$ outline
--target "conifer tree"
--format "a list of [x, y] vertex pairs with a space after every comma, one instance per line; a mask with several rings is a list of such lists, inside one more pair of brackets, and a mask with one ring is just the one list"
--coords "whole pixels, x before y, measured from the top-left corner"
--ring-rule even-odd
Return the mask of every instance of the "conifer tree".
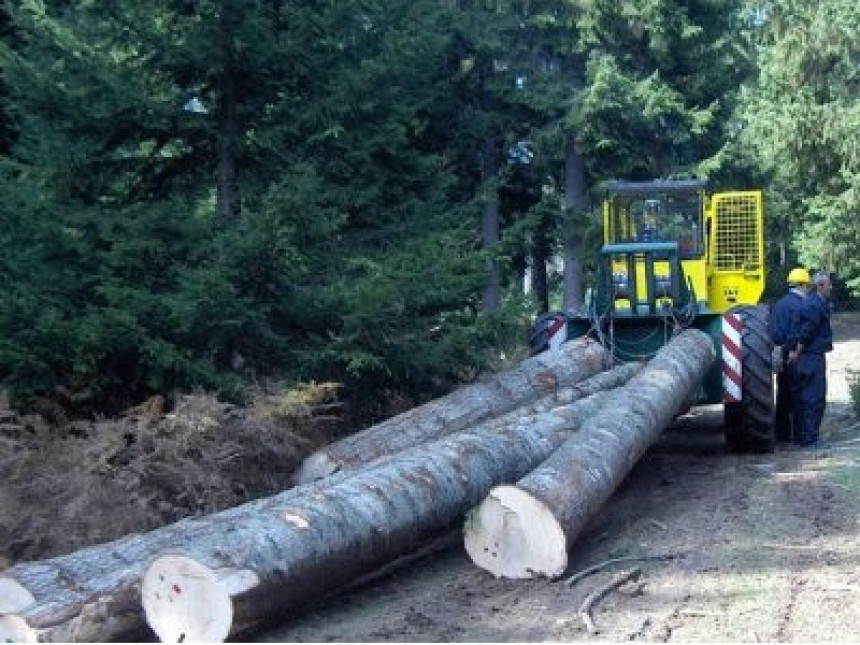
[[857, 216], [860, 175], [857, 152], [860, 128], [860, 102], [857, 97], [856, 63], [860, 49], [860, 10], [854, 2], [829, 0], [819, 3], [802, 3], [774, 0], [749, 4], [749, 30], [756, 45], [759, 70], [758, 82], [746, 91], [741, 117], [743, 144], [756, 152], [756, 160], [771, 179], [771, 214], [777, 225], [774, 232], [791, 246], [802, 262], [812, 267], [838, 272], [860, 294], [860, 265], [856, 251], [860, 238]]
[[96, 384], [91, 400], [122, 402], [149, 392], [199, 384], [229, 390], [249, 369], [296, 378], [336, 378], [370, 390], [392, 386], [415, 392], [441, 387], [480, 359], [482, 330], [473, 305], [482, 280], [469, 213], [473, 198], [457, 179], [461, 170], [446, 144], [457, 139], [436, 118], [447, 91], [448, 15], [429, 2], [260, 3], [250, 0], [192, 3], [162, 0], [149, 3], [70, 0], [50, 4], [28, 0], [11, 12], [23, 44], [3, 49], [4, 70], [18, 141], [4, 163], [4, 239], [28, 241], [8, 263], [16, 278], [0, 310], [11, 331], [0, 350], [0, 372], [7, 386], [30, 392], [87, 392]]

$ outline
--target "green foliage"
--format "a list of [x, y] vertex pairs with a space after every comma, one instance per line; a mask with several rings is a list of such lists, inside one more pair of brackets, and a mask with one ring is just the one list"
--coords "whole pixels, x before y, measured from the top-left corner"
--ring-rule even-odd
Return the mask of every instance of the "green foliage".
[[726, 128], [743, 75], [749, 70], [746, 53], [737, 40], [733, 23], [739, 3], [709, 0], [636, 3], [586, 2], [579, 20], [587, 81], [566, 119], [588, 152], [592, 171], [599, 181], [610, 178], [647, 179], [698, 174], [700, 165], [718, 153], [726, 141]]
[[[259, 3], [248, 0], [192, 3], [79, 0], [54, 6], [28, 0], [11, 10], [17, 41], [7, 41], [0, 52], [17, 142], [0, 169], [4, 195], [0, 240], [11, 252], [2, 258], [3, 292], [0, 302], [0, 379], [19, 398], [65, 392], [94, 408], [111, 411], [153, 392], [204, 386], [238, 398], [247, 380], [271, 374], [290, 379], [331, 378], [348, 384], [347, 397], [372, 396], [390, 387], [414, 394], [443, 389], [483, 363], [505, 320], [483, 320], [473, 305], [482, 280], [482, 260], [474, 251], [474, 182], [464, 181], [448, 150], [459, 134], [444, 130], [443, 115], [451, 40], [432, 2]], [[227, 186], [239, 196], [238, 217], [224, 217], [222, 189]], [[183, 110], [189, 95], [198, 98], [206, 112]]]
[[743, 139], [755, 151], [760, 167], [771, 176], [770, 193], [780, 197], [770, 214], [778, 221], [778, 234], [789, 243], [806, 266], [838, 272], [856, 292], [860, 294], [860, 267], [856, 250], [860, 239], [860, 225], [856, 216], [860, 173], [857, 154], [860, 125], [856, 67], [860, 38], [860, 10], [855, 3], [844, 0], [830, 0], [820, 3], [796, 3], [785, 0], [756, 3], [751, 33], [756, 44], [760, 71], [757, 84], [748, 88], [744, 96]]
[[[694, 137], [703, 133], [714, 116], [709, 109], [689, 108], [682, 93], [664, 82], [657, 70], [643, 79], [629, 76], [611, 55], [595, 57], [588, 65], [589, 88], [580, 98], [574, 122], [580, 125], [582, 143], [592, 152], [591, 157], [599, 167], [614, 168], [618, 176], [628, 177], [653, 178], [663, 176], [673, 169], [681, 170], [685, 161], [688, 165], [695, 158], [683, 156], [685, 148], [690, 145]], [[651, 141], [652, 145], [644, 148], [642, 141]]]

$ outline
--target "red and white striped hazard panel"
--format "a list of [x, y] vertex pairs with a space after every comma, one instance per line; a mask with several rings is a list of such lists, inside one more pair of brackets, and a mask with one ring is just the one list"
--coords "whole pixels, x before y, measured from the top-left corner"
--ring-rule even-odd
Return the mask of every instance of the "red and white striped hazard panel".
[[723, 399], [725, 403], [735, 403], [742, 401], [742, 342], [741, 333], [743, 324], [739, 314], [733, 313], [728, 313], [723, 316], [722, 329], [722, 359]]
[[548, 343], [550, 348], [555, 348], [560, 346], [567, 338], [567, 319], [563, 316], [559, 316], [553, 320], [548, 330]]

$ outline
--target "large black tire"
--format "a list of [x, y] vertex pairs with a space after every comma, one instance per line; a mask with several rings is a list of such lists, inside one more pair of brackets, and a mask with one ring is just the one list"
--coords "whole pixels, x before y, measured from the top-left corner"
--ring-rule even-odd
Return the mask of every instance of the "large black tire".
[[739, 314], [742, 322], [742, 400], [738, 403], [726, 404], [724, 413], [726, 440], [729, 449], [735, 452], [773, 452], [775, 443], [774, 422], [774, 383], [772, 368], [772, 352], [773, 346], [768, 329], [769, 307], [762, 305], [737, 307], [730, 312]]

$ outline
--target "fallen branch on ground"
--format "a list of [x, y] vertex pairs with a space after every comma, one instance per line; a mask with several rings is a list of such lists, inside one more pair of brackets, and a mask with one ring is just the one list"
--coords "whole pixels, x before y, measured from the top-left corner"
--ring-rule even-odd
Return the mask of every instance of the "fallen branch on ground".
[[630, 581], [637, 580], [641, 573], [640, 569], [636, 568], [619, 574], [608, 583], [600, 587], [588, 595], [580, 606], [579, 614], [590, 634], [597, 634], [598, 630], [591, 615], [591, 612], [595, 604], [604, 597], [612, 590], [617, 588]]
[[651, 561], [665, 561], [677, 558], [681, 555], [673, 552], [665, 554], [640, 556], [628, 556], [611, 559], [597, 564], [580, 571], [572, 575], [563, 581], [568, 585], [573, 586], [578, 581], [603, 569], [609, 566], [620, 563]]

